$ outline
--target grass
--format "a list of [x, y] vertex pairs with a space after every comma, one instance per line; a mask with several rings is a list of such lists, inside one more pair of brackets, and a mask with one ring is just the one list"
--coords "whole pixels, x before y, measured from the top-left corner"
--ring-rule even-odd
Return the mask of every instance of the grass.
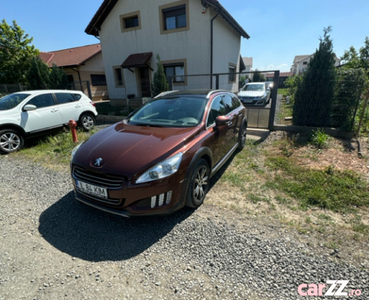
[[[18, 152], [12, 154], [12, 156], [26, 159], [35, 162], [43, 164], [43, 165], [52, 169], [68, 167], [70, 162], [72, 150], [78, 143], [74, 143], [70, 132], [65, 130], [61, 130], [43, 137], [40, 139], [34, 139], [27, 143], [25, 148]], [[81, 130], [77, 130], [77, 135], [79, 143], [85, 141], [89, 137], [97, 131], [93, 130], [90, 132], [85, 132]]]

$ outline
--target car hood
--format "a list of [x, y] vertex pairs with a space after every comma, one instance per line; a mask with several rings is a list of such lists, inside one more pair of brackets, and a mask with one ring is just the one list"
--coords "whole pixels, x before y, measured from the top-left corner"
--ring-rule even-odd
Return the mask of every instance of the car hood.
[[[199, 127], [173, 128], [159, 127], [137, 126], [127, 124], [120, 122], [105, 129], [93, 135], [84, 143], [80, 147], [73, 158], [73, 162], [81, 166], [106, 173], [121, 175], [128, 179], [132, 179], [156, 164], [162, 161], [179, 150], [194, 137], [199, 130]], [[95, 165], [96, 159], [102, 159], [99, 167]]]
[[239, 97], [261, 97], [265, 95], [265, 91], [240, 91], [238, 94]]

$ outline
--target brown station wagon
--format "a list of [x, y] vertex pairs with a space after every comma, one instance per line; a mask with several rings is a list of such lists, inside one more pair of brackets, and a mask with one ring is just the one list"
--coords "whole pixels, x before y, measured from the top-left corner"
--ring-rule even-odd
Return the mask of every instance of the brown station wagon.
[[214, 90], [210, 91], [183, 91], [165, 92], [148, 102], [123, 121], [102, 130], [92, 136], [85, 142], [74, 149], [72, 154], [71, 169], [76, 199], [86, 204], [105, 211], [123, 216], [162, 215], [171, 213], [185, 206], [196, 208], [202, 204], [209, 188], [209, 180], [221, 167], [237, 149], [241, 149], [245, 146], [247, 124], [245, 108], [234, 94], [226, 91]]

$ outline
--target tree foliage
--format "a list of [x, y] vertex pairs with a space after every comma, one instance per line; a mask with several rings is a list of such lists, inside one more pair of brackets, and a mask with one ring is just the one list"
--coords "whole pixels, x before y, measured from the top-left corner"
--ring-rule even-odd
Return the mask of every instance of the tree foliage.
[[165, 74], [163, 65], [161, 63], [159, 53], [157, 56], [157, 69], [153, 77], [153, 82], [151, 86], [151, 91], [153, 98], [162, 92], [167, 91], [169, 88], [168, 82]]
[[32, 44], [33, 38], [28, 36], [14, 20], [11, 26], [4, 19], [0, 25], [0, 83], [20, 83], [25, 84], [26, 82], [25, 74], [30, 66], [31, 59], [39, 54], [39, 52]]
[[264, 74], [263, 75], [260, 71], [256, 70], [253, 75], [253, 82], [265, 82], [266, 80]]
[[66, 74], [65, 73], [63, 69], [59, 67], [55, 64], [53, 64], [53, 66], [49, 74], [49, 88], [52, 89], [68, 89], [69, 85]]
[[329, 27], [324, 29], [324, 36], [320, 40], [319, 47], [310, 61], [307, 70], [303, 75], [302, 83], [298, 87], [295, 96], [295, 100], [293, 110], [293, 121], [294, 125], [323, 127], [329, 125], [334, 93], [335, 77], [335, 56], [333, 52], [333, 44], [329, 34], [331, 28]]

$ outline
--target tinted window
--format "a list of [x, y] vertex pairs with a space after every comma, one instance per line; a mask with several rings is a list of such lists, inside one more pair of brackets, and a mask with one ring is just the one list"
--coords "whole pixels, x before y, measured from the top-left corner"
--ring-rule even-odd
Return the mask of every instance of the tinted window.
[[17, 93], [13, 94], [7, 95], [1, 98], [0, 99], [0, 110], [8, 110], [13, 108], [20, 104], [23, 100], [29, 96], [29, 94], [18, 94]]
[[59, 104], [70, 103], [76, 101], [76, 99], [74, 95], [69, 93], [55, 93], [55, 95]]
[[54, 105], [54, 101], [52, 95], [50, 94], [42, 94], [44, 95], [39, 95], [33, 98], [29, 101], [28, 100], [27, 104], [32, 104], [36, 106], [38, 108], [46, 107]]
[[241, 106], [241, 104], [239, 100], [236, 96], [233, 96], [232, 99], [232, 106], [233, 110]]
[[207, 124], [208, 126], [214, 123], [216, 118], [219, 116], [228, 114], [227, 113], [227, 108], [224, 101], [222, 96], [218, 96], [213, 100], [209, 113]]

